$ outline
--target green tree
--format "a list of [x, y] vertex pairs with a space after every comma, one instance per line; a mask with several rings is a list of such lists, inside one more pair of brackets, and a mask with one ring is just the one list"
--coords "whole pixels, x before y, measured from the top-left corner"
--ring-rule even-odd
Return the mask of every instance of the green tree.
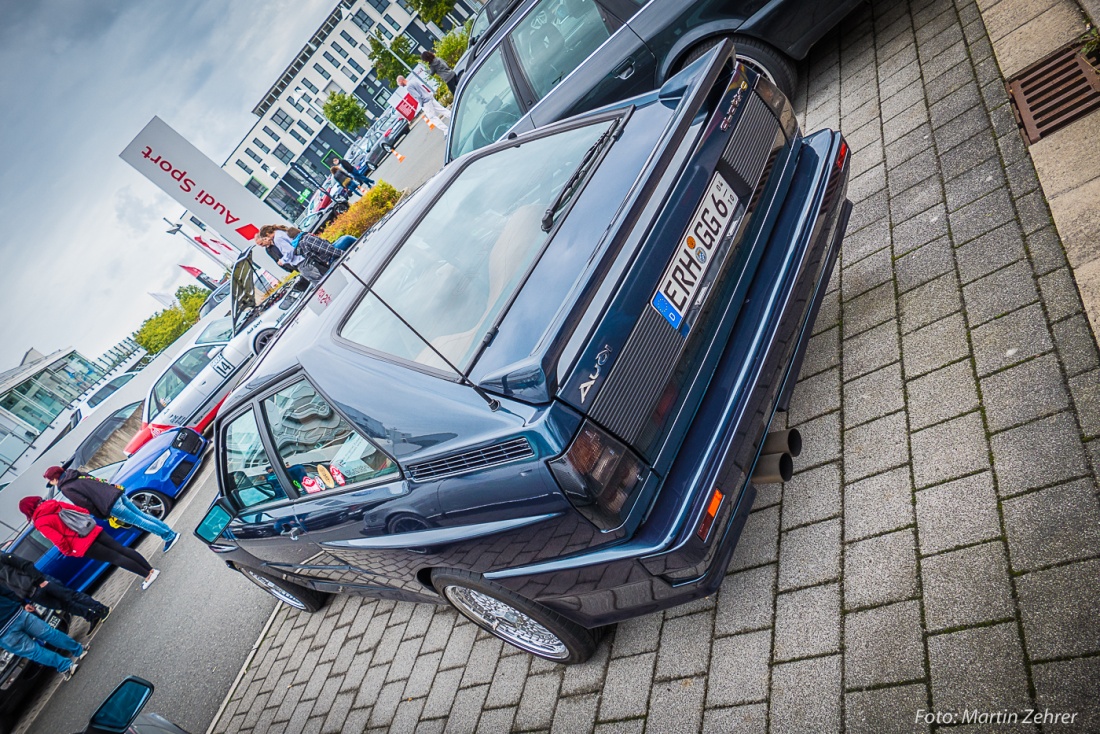
[[469, 33], [472, 23], [472, 19], [464, 25], [454, 27], [434, 44], [434, 54], [448, 64], [452, 69], [469, 45]]
[[200, 307], [210, 292], [207, 288], [195, 285], [188, 285], [179, 287], [175, 293], [177, 303], [149, 317], [134, 334], [135, 341], [151, 355], [157, 354], [170, 345], [198, 321]]
[[447, 14], [454, 8], [455, 0], [407, 0], [413, 9], [418, 12], [424, 20], [440, 24]]
[[[419, 55], [413, 51], [413, 45], [409, 38], [403, 35], [397, 37], [387, 46], [386, 42], [376, 31], [369, 39], [370, 50], [368, 56], [373, 65], [376, 77], [381, 81], [391, 87], [396, 87], [396, 76], [408, 74], [408, 68], [414, 67], [419, 62]], [[407, 67], [399, 62], [395, 55], [405, 61]]]
[[326, 118], [340, 129], [350, 134], [354, 134], [360, 129], [367, 126], [369, 122], [366, 109], [352, 95], [339, 92], [332, 92], [328, 97], [323, 106], [323, 112]]

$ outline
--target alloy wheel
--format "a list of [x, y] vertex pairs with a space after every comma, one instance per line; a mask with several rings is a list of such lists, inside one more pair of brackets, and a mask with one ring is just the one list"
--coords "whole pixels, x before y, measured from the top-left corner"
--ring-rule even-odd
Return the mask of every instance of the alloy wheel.
[[159, 520], [163, 520], [167, 513], [167, 506], [163, 499], [153, 492], [140, 491], [129, 496], [130, 500], [144, 513], [152, 516]]
[[451, 585], [444, 588], [444, 593], [448, 600], [473, 620], [511, 644], [527, 652], [555, 659], [569, 658], [569, 651], [564, 642], [538, 621], [500, 600], [464, 586]]

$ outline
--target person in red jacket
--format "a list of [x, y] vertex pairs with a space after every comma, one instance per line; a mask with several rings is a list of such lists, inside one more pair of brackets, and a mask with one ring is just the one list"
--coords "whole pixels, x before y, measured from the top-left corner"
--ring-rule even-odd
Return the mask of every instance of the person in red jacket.
[[69, 527], [59, 516], [60, 511], [66, 509], [89, 515], [83, 508], [56, 500], [45, 500], [41, 497], [31, 496], [20, 500], [19, 509], [43, 536], [52, 542], [62, 554], [73, 557], [88, 558], [114, 565], [143, 577], [142, 589], [147, 589], [159, 575], [159, 570], [153, 568], [143, 556], [135, 550], [122, 545], [96, 524], [88, 535], [81, 536]]

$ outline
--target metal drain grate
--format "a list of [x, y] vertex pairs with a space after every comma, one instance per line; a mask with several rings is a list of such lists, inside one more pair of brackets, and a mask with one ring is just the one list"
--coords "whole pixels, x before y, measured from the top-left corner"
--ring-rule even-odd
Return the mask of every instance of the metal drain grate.
[[1094, 51], [1086, 57], [1082, 50], [1082, 44], [1078, 43], [1047, 56], [1008, 80], [1008, 88], [1018, 123], [1022, 126], [1028, 142], [1033, 143], [1100, 107], [1100, 75], [1094, 65], [1100, 65], [1100, 53]]

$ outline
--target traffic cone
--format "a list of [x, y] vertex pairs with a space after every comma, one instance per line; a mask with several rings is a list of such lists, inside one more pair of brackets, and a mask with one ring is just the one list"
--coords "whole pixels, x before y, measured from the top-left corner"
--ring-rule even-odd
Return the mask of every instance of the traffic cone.
[[405, 158], [405, 156], [401, 154], [395, 149], [391, 149], [391, 151], [397, 158], [399, 163], [400, 163], [404, 162]]
[[426, 115], [422, 115], [422, 120], [428, 124], [430, 130], [434, 130], [436, 126], [432, 120]]

